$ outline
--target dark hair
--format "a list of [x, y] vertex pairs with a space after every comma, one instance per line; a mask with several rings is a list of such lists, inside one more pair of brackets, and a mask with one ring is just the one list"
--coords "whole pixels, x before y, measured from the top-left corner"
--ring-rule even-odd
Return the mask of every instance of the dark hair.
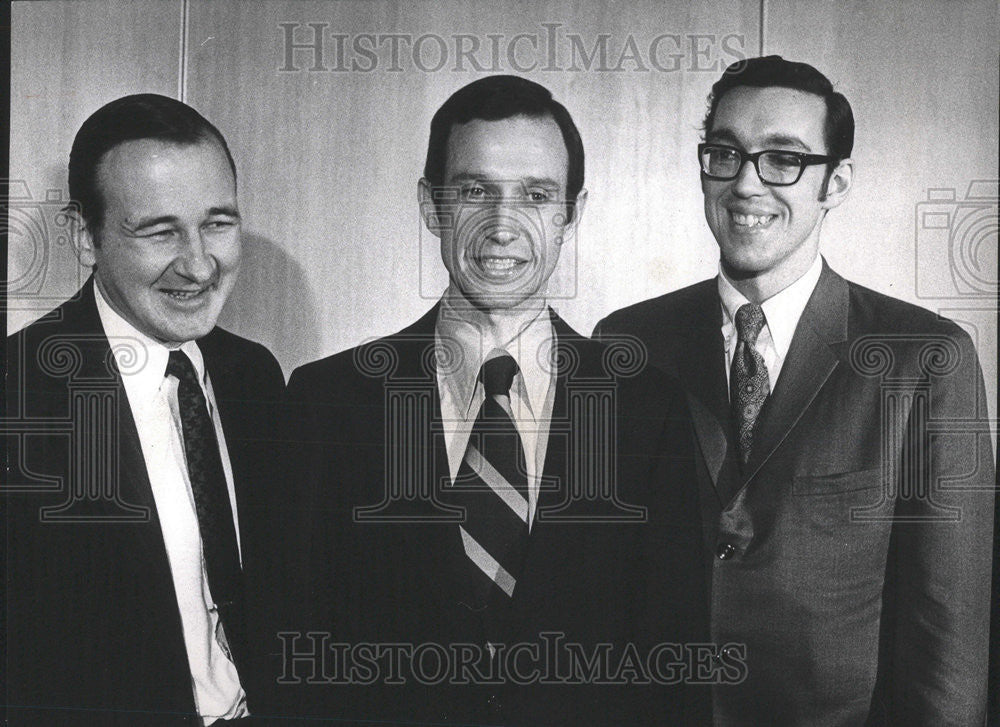
[[432, 119], [424, 175], [434, 187], [441, 187], [444, 180], [448, 140], [453, 126], [477, 119], [492, 121], [522, 116], [533, 118], [551, 117], [559, 127], [568, 153], [568, 166], [566, 195], [570, 208], [569, 216], [572, 220], [572, 205], [584, 184], [584, 151], [580, 134], [567, 109], [553, 98], [551, 92], [537, 83], [513, 75], [496, 75], [477, 80], [456, 91], [438, 110]]
[[154, 139], [184, 145], [216, 140], [223, 149], [236, 179], [235, 163], [224, 138], [217, 128], [191, 107], [177, 100], [157, 94], [139, 94], [119, 98], [101, 107], [84, 122], [77, 133], [70, 152], [68, 182], [70, 198], [79, 206], [79, 210], [95, 238], [103, 221], [104, 205], [97, 182], [97, 174], [101, 160], [111, 149], [125, 142], [143, 139]]
[[739, 60], [729, 66], [718, 81], [713, 86], [708, 98], [709, 107], [704, 124], [706, 134], [711, 131], [718, 104], [726, 92], [736, 87], [784, 87], [809, 93], [822, 97], [826, 105], [826, 115], [824, 123], [824, 139], [828, 154], [840, 160], [850, 157], [854, 140], [854, 118], [849, 102], [841, 93], [834, 91], [831, 83], [825, 75], [809, 64], [790, 61], [776, 55]]

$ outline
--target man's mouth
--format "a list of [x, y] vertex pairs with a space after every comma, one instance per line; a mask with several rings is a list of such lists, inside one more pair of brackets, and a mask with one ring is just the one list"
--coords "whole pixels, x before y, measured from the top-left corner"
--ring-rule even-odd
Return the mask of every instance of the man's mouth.
[[743, 214], [730, 211], [730, 217], [736, 227], [750, 229], [767, 228], [777, 215], [758, 214]]
[[500, 279], [514, 277], [528, 262], [518, 258], [498, 256], [482, 256], [474, 259], [478, 266], [487, 276]]
[[162, 292], [172, 299], [178, 301], [187, 301], [197, 299], [201, 297], [214, 288], [214, 286], [209, 286], [193, 290], [175, 289], [161, 289]]

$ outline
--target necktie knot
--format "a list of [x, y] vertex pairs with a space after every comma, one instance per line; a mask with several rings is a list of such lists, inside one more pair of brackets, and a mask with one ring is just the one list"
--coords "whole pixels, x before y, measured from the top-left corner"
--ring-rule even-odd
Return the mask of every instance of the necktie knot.
[[181, 382], [198, 384], [198, 379], [193, 365], [188, 356], [179, 349], [175, 349], [170, 351], [165, 375], [175, 377]]
[[508, 395], [514, 378], [518, 371], [518, 365], [510, 355], [506, 354], [489, 359], [483, 365], [479, 376], [482, 382], [487, 396], [499, 396]]
[[765, 322], [765, 317], [762, 308], [758, 305], [748, 303], [741, 306], [736, 312], [735, 321], [739, 339], [752, 346], [756, 344], [757, 337], [762, 329]]

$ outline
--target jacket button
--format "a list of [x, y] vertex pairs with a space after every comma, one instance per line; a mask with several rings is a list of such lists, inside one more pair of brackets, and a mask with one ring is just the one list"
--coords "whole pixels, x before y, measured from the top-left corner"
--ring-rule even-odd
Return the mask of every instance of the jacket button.
[[736, 554], [736, 549], [731, 543], [722, 543], [718, 545], [716, 553], [718, 558], [721, 560], [726, 560], [731, 558]]
[[500, 715], [502, 711], [502, 705], [500, 701], [499, 696], [494, 694], [488, 697], [487, 702], [488, 707], [491, 714], [496, 715]]

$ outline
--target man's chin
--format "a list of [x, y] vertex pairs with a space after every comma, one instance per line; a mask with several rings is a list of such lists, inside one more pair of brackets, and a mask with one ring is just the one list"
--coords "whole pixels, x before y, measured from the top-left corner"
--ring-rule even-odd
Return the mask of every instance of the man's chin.
[[509, 310], [520, 310], [530, 306], [533, 299], [532, 295], [522, 290], [506, 291], [463, 291], [463, 298], [470, 306], [484, 312], [499, 312]]
[[773, 266], [773, 262], [753, 254], [750, 250], [738, 249], [736, 254], [722, 255], [721, 262], [724, 271], [731, 279], [740, 280], [755, 278], [767, 272], [769, 268]]
[[167, 345], [177, 345], [202, 338], [212, 331], [216, 324], [216, 317], [187, 322], [181, 324], [173, 323], [160, 327], [153, 337]]

